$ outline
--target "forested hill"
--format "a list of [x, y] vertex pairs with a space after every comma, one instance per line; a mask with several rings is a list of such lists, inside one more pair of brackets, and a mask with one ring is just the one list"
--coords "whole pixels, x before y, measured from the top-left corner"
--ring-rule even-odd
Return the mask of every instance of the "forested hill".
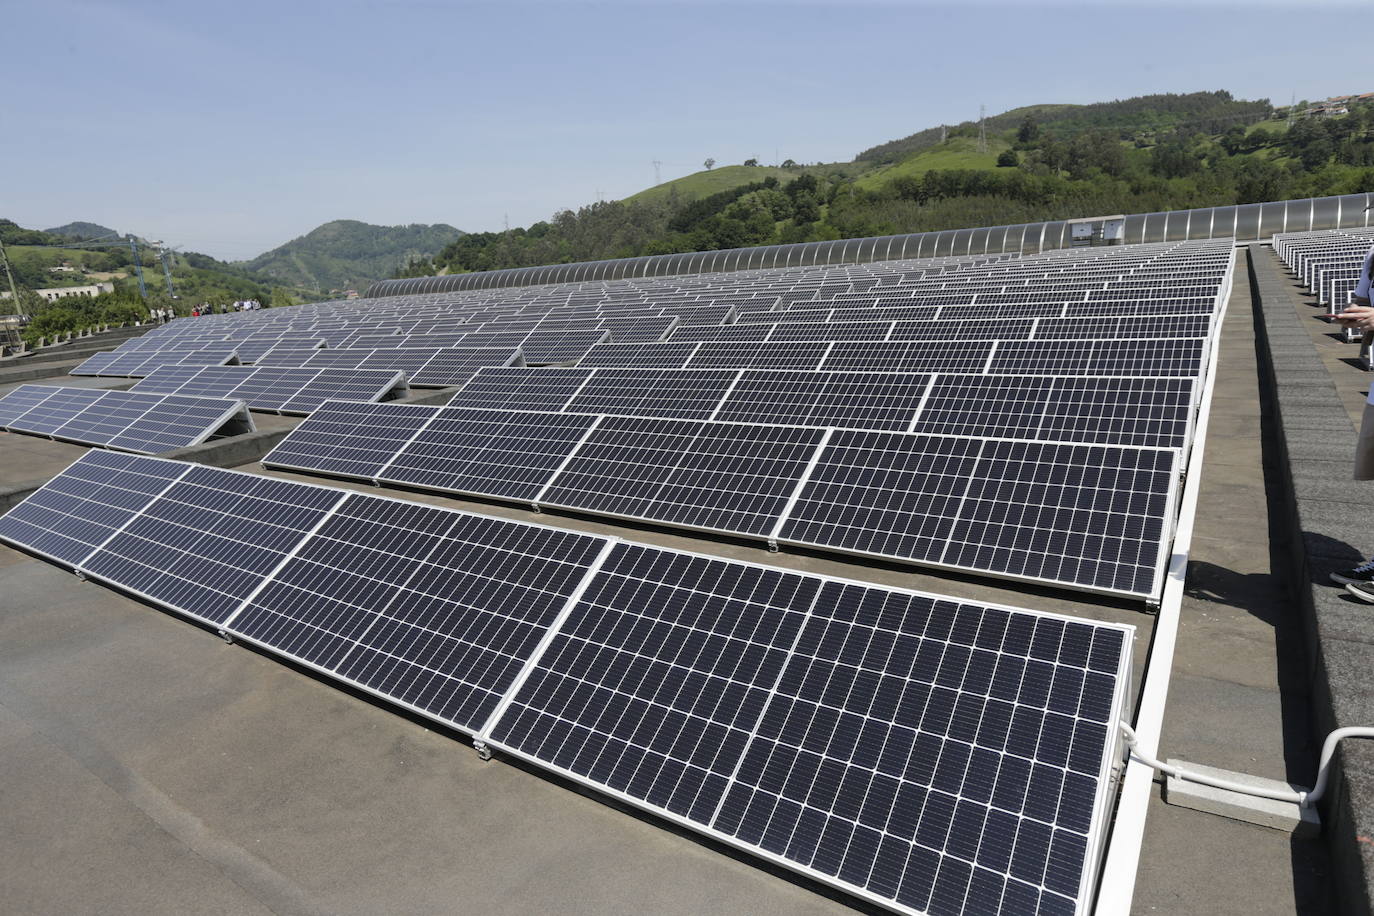
[[445, 224], [426, 225], [380, 226], [353, 220], [336, 220], [322, 225], [308, 233], [242, 264], [248, 269], [271, 276], [290, 285], [316, 289], [325, 294], [332, 290], [361, 289], [375, 280], [387, 277], [411, 260], [428, 258], [464, 235], [460, 230]]
[[[1085, 105], [1052, 104], [1024, 107], [988, 117], [985, 122], [986, 129], [995, 133], [1017, 129], [1025, 119], [1030, 118], [1043, 129], [1057, 133], [1077, 133], [1086, 130], [1112, 130], [1129, 132], [1133, 137], [1143, 133], [1175, 130], [1185, 128], [1204, 133], [1220, 133], [1236, 125], [1253, 124], [1268, 117], [1272, 109], [1268, 100], [1247, 101], [1233, 99], [1229, 93], [1220, 91], [1185, 94], [1159, 94]], [[940, 143], [941, 127], [934, 127], [863, 151], [854, 158], [856, 162], [887, 164]], [[975, 123], [970, 121], [956, 127], [967, 129]]]
[[[0, 219], [0, 243], [4, 244], [15, 282], [29, 312], [69, 309], [72, 300], [63, 299], [49, 305], [32, 293], [35, 289], [113, 282], [117, 296], [131, 300], [138, 295], [137, 270], [131, 248], [117, 239], [90, 242], [73, 241], [73, 235], [108, 236], [103, 227], [79, 223], [58, 227], [62, 232], [27, 229], [7, 219]], [[168, 291], [164, 264], [155, 250], [140, 246], [138, 254], [150, 305], [174, 306], [183, 310], [205, 301], [218, 305], [241, 299], [255, 298], [265, 303], [288, 304], [315, 297], [311, 291], [290, 288], [268, 277], [196, 252], [178, 251], [167, 253], [166, 266], [172, 277], [172, 291]], [[53, 330], [73, 330], [81, 325], [55, 326]], [[72, 229], [84, 226], [95, 229]]]
[[599, 202], [524, 228], [462, 236], [432, 259], [414, 259], [397, 276], [417, 276], [667, 253], [1018, 223], [1116, 213], [1148, 212], [1374, 190], [1374, 102], [1353, 100], [1348, 115], [1298, 119], [1292, 125], [1265, 100], [1239, 100], [1222, 91], [1178, 95], [1156, 95], [1088, 105], [1036, 105], [988, 117], [985, 122], [986, 142], [979, 143], [979, 125], [971, 121], [943, 129], [937, 125], [861, 152], [852, 163], [761, 165], [754, 160], [677, 179], [622, 201]]
[[117, 231], [101, 225], [89, 222], [77, 221], [43, 231], [49, 234], [73, 241], [82, 240], [111, 238], [120, 235]]

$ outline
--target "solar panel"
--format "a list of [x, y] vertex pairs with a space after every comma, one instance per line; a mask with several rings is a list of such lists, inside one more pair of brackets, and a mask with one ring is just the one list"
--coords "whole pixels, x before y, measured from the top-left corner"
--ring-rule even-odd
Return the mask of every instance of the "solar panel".
[[134, 456], [102, 451], [90, 451], [0, 518], [0, 539], [73, 568], [139, 513], [155, 495], [167, 488], [187, 470], [189, 465], [151, 461]]
[[539, 411], [559, 411], [592, 375], [593, 370], [578, 368], [487, 368], [481, 370], [449, 400], [449, 406], [496, 409], [500, 408]]
[[714, 370], [598, 369], [562, 409], [570, 412], [615, 414], [644, 417], [660, 416], [687, 419], [709, 419], [739, 373], [733, 370]]
[[566, 602], [606, 544], [603, 538], [353, 493], [225, 627], [228, 631], [397, 703], [471, 731], [482, 725], [555, 621]]
[[300, 367], [313, 360], [323, 353], [336, 351], [326, 351], [316, 347], [304, 347], [293, 345], [280, 345], [269, 350], [253, 362], [255, 366]]
[[610, 342], [620, 343], [652, 342], [666, 339], [678, 322], [677, 316], [662, 316], [625, 317], [603, 319], [602, 325], [611, 333]]
[[983, 341], [912, 341], [908, 342], [839, 342], [835, 344], [819, 368], [830, 370], [853, 371], [958, 372], [981, 372], [987, 362], [991, 344]]
[[865, 340], [880, 341], [886, 339], [892, 329], [893, 321], [834, 321], [822, 322], [784, 321], [776, 324], [768, 339], [770, 341], [858, 341]]
[[381, 480], [450, 491], [532, 502], [596, 421], [593, 416], [489, 410], [414, 407], [410, 409], [437, 413], [418, 435], [411, 441], [377, 474]]
[[190, 466], [182, 476], [77, 567], [82, 572], [207, 623], [221, 624], [248, 598], [343, 496], [340, 491], [203, 466]]
[[1195, 377], [1199, 374], [1206, 355], [1206, 339], [1195, 338], [1170, 340], [1000, 341], [986, 371], [993, 374], [1050, 374], [1108, 376], [1172, 376]]
[[606, 417], [595, 427], [565, 468], [536, 500], [539, 504], [578, 509], [693, 528], [761, 535], [771, 530], [825, 433], [814, 428], [754, 426], [661, 419]]
[[579, 363], [579, 367], [628, 367], [647, 368], [651, 367], [682, 368], [700, 345], [696, 342], [666, 342], [647, 344], [602, 344], [592, 347]]
[[35, 433], [77, 442], [148, 454], [199, 444], [232, 422], [235, 432], [251, 431], [254, 425], [243, 402], [234, 400], [158, 395], [138, 392], [23, 385], [0, 397], [0, 427], [16, 432]]
[[202, 349], [188, 350], [173, 349], [119, 353], [114, 359], [95, 361], [90, 358], [69, 372], [74, 376], [93, 375], [119, 377], [143, 377], [163, 366], [173, 365], [196, 366], [221, 366], [237, 363], [237, 354], [233, 346], [220, 345]]
[[1195, 386], [1194, 380], [1179, 378], [1098, 378], [1027, 376], [939, 376], [911, 432], [1008, 437], [1074, 442], [1183, 448], [1188, 443]]
[[912, 432], [960, 435], [979, 437], [994, 436], [1033, 439], [1039, 435], [1048, 403], [1054, 394], [1059, 379], [1049, 376], [994, 376], [938, 375], [924, 406], [909, 428]]
[[397, 371], [352, 369], [254, 367], [215, 367], [195, 369], [190, 367], [169, 367], [162, 369], [135, 385], [133, 391], [182, 394], [243, 399], [251, 408], [286, 413], [310, 413], [328, 400], [350, 400], [375, 401], [394, 393], [403, 393], [406, 387], [403, 374]]
[[1150, 316], [1135, 316], [1128, 313], [1098, 317], [1079, 317], [1060, 319], [1043, 319], [1036, 323], [1034, 336], [1036, 340], [1103, 338], [1119, 337], [1130, 338], [1182, 338], [1207, 336], [1211, 332], [1212, 313], [1201, 314]]
[[491, 729], [479, 737], [502, 749], [866, 899], [910, 913], [1084, 913], [1090, 905], [1118, 744], [1116, 723], [1125, 710], [1132, 629], [892, 590], [637, 545], [618, 544]]
[[904, 430], [908, 427], [930, 382], [930, 375], [908, 373], [796, 372], [751, 370], [744, 372], [713, 418], [725, 421]]
[[676, 329], [669, 338], [670, 342], [691, 341], [731, 341], [738, 342], [766, 340], [774, 329], [774, 324], [735, 324], [733, 325], [695, 326]]
[[519, 345], [525, 360], [529, 365], [567, 365], [579, 363], [595, 345], [609, 341], [610, 332], [605, 329], [586, 330], [534, 330]]
[[889, 339], [894, 341], [915, 340], [968, 340], [1023, 339], [1028, 338], [1036, 325], [1034, 321], [1021, 316], [1001, 318], [977, 314], [975, 310], [970, 310], [970, 314], [965, 318], [929, 321], [899, 321], [894, 324]]
[[834, 433], [781, 528], [777, 540], [939, 566], [968, 569], [1098, 591], [1154, 597], [1162, 586], [1178, 454], [1173, 450], [937, 437], [843, 430]]
[[372, 480], [415, 435], [437, 415], [437, 411], [410, 405], [328, 401], [315, 411], [262, 459], [265, 467], [307, 470], [342, 476]]
[[417, 387], [449, 387], [464, 384], [480, 369], [488, 367], [520, 366], [524, 361], [521, 348], [499, 347], [456, 347], [438, 350], [418, 369], [407, 373], [410, 384]]
[[828, 342], [805, 341], [801, 342], [765, 342], [761, 343], [703, 342], [685, 365], [690, 368], [734, 368], [789, 369], [797, 370], [818, 368], [832, 344]]

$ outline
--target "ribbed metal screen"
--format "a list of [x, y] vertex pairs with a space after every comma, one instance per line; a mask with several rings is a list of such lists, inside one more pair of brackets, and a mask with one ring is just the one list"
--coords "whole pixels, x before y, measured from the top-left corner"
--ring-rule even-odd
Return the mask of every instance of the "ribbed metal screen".
[[[370, 286], [364, 296], [371, 297], [568, 282], [676, 275], [691, 273], [866, 262], [889, 259], [1016, 252], [1027, 253], [1063, 247], [1069, 242], [1069, 225], [1065, 220], [990, 228], [960, 229], [873, 238], [768, 246], [712, 252], [663, 255], [442, 276], [378, 281]], [[1125, 219], [1125, 243], [1176, 241], [1234, 236], [1239, 241], [1254, 241], [1284, 232], [1369, 226], [1371, 214], [1364, 209], [1374, 202], [1374, 194], [1362, 194], [1130, 215]]]

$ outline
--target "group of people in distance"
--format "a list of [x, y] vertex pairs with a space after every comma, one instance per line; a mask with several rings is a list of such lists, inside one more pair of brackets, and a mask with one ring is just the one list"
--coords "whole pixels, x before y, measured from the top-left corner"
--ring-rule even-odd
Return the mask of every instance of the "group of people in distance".
[[232, 312], [257, 310], [262, 308], [261, 303], [254, 299], [236, 301], [230, 305], [225, 305], [218, 307], [208, 303], [203, 303], [192, 308], [191, 316], [196, 317], [213, 314], [217, 312], [226, 314]]

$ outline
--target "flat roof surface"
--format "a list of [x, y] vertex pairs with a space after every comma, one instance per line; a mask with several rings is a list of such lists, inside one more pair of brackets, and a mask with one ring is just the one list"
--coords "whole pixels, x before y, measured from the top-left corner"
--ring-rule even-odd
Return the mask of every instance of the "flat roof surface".
[[[465, 738], [254, 650], [226, 644], [210, 631], [12, 549], [0, 548], [0, 850], [0, 894], [10, 911], [41, 913], [337, 913], [476, 912], [836, 914], [879, 910], [502, 757], [483, 763]], [[1280, 536], [1273, 523], [1249, 290], [1241, 263], [1226, 322], [1186, 598], [1162, 747], [1164, 754], [1268, 776], [1302, 776], [1305, 754], [1292, 737], [1307, 707], [1289, 657], [1295, 650]], [[1279, 832], [1162, 804], [1156, 795], [1151, 805], [1134, 911], [1223, 914], [1310, 913], [1322, 909], [1320, 846], [1295, 843]], [[804, 570], [1136, 625], [1137, 688], [1155, 617], [1134, 603], [816, 554], [770, 553], [761, 545], [388, 489], [383, 492], [425, 502]], [[6, 433], [0, 436], [0, 476], [26, 480], [61, 469], [85, 449]]]

